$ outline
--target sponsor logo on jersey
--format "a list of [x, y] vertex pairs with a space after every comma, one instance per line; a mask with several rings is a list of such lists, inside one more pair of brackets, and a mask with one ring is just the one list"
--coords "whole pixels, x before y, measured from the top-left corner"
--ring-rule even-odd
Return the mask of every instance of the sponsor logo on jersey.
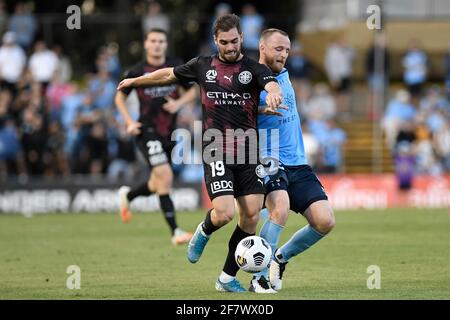
[[177, 91], [177, 87], [176, 83], [171, 85], [163, 86], [159, 86], [149, 87], [144, 89], [144, 93], [145, 95], [153, 97], [153, 98], [164, 97], [173, 93]]
[[251, 72], [247, 71], [241, 71], [243, 72], [239, 73], [238, 79], [240, 83], [245, 84], [246, 84], [250, 83], [252, 79], [252, 75]]
[[246, 104], [246, 100], [248, 100], [252, 99], [252, 95], [249, 93], [241, 93], [223, 92], [219, 91], [217, 92], [208, 91], [206, 94], [207, 98], [211, 99], [215, 99], [214, 104], [217, 105], [221, 105], [225, 106], [226, 105], [245, 106]]
[[229, 81], [231, 84], [232, 82], [233, 75], [229, 76], [229, 77], [225, 75], [223, 77]]
[[206, 80], [207, 78], [206, 82], [210, 82], [215, 83], [216, 81], [217, 75], [217, 71], [213, 69], [211, 69], [206, 72]]
[[249, 93], [241, 93], [243, 94], [228, 92], [224, 92], [218, 91], [220, 92], [214, 92], [208, 91], [207, 93], [207, 97], [213, 99], [244, 99], [246, 100], [251, 99], [251, 94]]

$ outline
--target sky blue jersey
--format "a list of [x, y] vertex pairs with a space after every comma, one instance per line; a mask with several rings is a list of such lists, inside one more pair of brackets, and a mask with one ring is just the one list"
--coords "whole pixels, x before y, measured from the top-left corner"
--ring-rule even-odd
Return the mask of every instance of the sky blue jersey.
[[[277, 81], [281, 88], [283, 97], [283, 104], [289, 108], [288, 110], [278, 109], [284, 116], [268, 115], [258, 115], [257, 126], [260, 137], [260, 153], [261, 159], [268, 157], [273, 157], [279, 160], [282, 165], [290, 166], [294, 166], [307, 164], [301, 127], [300, 122], [300, 117], [297, 110], [296, 103], [295, 93], [289, 78], [288, 70], [284, 68], [276, 77]], [[259, 105], [266, 105], [265, 101], [267, 92], [263, 90], [260, 95], [260, 101]], [[278, 138], [276, 131], [278, 128]]]

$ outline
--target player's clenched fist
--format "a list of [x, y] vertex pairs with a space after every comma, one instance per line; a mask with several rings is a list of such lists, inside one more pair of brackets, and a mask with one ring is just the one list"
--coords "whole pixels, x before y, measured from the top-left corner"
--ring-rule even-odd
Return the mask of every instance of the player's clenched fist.
[[132, 135], [136, 135], [140, 134], [141, 130], [140, 129], [142, 125], [142, 123], [133, 121], [128, 124], [126, 130], [128, 134]]
[[281, 90], [280, 92], [274, 93], [268, 93], [266, 97], [266, 103], [270, 110], [275, 111], [279, 108], [278, 107], [282, 102], [282, 95]]

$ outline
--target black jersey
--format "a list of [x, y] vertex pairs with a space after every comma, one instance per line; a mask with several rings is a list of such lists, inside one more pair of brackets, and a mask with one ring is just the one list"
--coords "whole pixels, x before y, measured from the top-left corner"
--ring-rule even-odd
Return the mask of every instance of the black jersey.
[[[175, 83], [174, 84], [150, 86], [135, 88], [125, 88], [120, 90], [127, 95], [134, 89], [137, 91], [140, 105], [140, 113], [138, 121], [142, 123], [144, 128], [154, 130], [156, 134], [163, 138], [169, 139], [172, 132], [175, 128], [177, 115], [169, 113], [162, 108], [163, 104], [166, 103], [165, 96], [169, 96], [174, 99], [178, 99], [179, 95], [178, 88], [179, 84]], [[147, 61], [143, 61], [137, 64], [133, 67], [125, 72], [124, 78], [132, 78], [141, 76], [163, 68], [176, 66], [182, 63], [176, 59], [167, 59], [163, 65], [159, 66], [150, 65]], [[185, 84], [183, 87], [188, 88], [189, 84]]]
[[276, 80], [271, 71], [265, 66], [245, 56], [239, 61], [229, 63], [219, 60], [217, 55], [206, 57], [198, 57], [191, 60], [185, 64], [174, 68], [174, 73], [177, 78], [183, 82], [195, 81], [199, 84], [201, 92], [201, 98], [203, 110], [203, 130], [214, 128], [219, 130], [225, 134], [226, 129], [256, 129], [257, 117], [260, 91], [262, 91], [267, 83]]

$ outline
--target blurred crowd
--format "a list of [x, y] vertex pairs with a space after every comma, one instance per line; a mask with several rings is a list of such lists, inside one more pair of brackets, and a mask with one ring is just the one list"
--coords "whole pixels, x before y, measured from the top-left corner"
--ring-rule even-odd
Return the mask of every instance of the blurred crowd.
[[[392, 154], [400, 188], [407, 189], [411, 187], [413, 177], [418, 174], [431, 175], [439, 175], [450, 172], [450, 44], [448, 53], [443, 56], [442, 63], [444, 74], [444, 81], [440, 84], [431, 84], [427, 85], [429, 73], [429, 59], [426, 51], [418, 39], [411, 39], [408, 48], [402, 59], [403, 75], [403, 85], [393, 89], [387, 104], [381, 122], [386, 144], [389, 148]], [[386, 52], [385, 59], [389, 62], [389, 53], [381, 40], [378, 45]]]
[[[137, 152], [132, 138], [128, 136], [113, 102], [117, 83], [124, 69], [119, 60], [117, 45], [109, 44], [99, 48], [93, 65], [80, 81], [73, 81], [71, 62], [60, 46], [48, 44], [36, 37], [37, 22], [31, 11], [19, 3], [12, 15], [6, 18], [0, 0], [0, 27], [2, 43], [0, 49], [0, 180], [13, 177], [26, 178], [31, 176], [64, 177], [80, 174], [87, 174], [93, 177], [105, 175], [112, 179], [134, 179], [145, 169], [144, 161]], [[381, 35], [375, 39], [373, 47], [368, 50], [366, 57], [368, 116], [372, 116], [371, 96], [384, 89], [386, 100], [384, 115], [379, 117], [398, 172], [439, 174], [450, 171], [450, 51], [444, 58], [446, 76], [444, 85], [427, 85], [427, 54], [418, 41], [412, 41], [403, 59], [404, 75], [403, 84], [392, 85], [389, 78], [390, 54]], [[339, 37], [330, 43], [323, 58], [324, 76], [318, 77], [319, 69], [304, 56], [302, 44], [294, 38], [287, 65], [296, 94], [298, 110], [301, 115], [305, 146], [309, 162], [318, 172], [340, 172], [344, 165], [343, 147], [347, 141], [347, 134], [338, 124], [352, 120], [350, 101], [354, 92], [353, 65], [356, 55], [345, 37]], [[241, 13], [242, 28], [245, 35], [244, 50], [249, 55], [257, 59], [259, 35], [266, 26], [265, 19], [252, 4], [244, 4]], [[152, 1], [142, 12], [142, 32], [155, 27], [170, 31], [170, 19], [159, 3]], [[201, 107], [198, 102], [192, 107], [179, 111], [178, 125], [193, 131], [193, 120], [201, 120]], [[179, 179], [186, 181], [201, 181], [202, 166], [179, 165], [174, 167]], [[199, 49], [199, 54], [211, 54], [215, 49], [211, 34]], [[137, 118], [138, 108], [137, 97], [131, 94], [128, 103], [132, 114]], [[224, 2], [217, 6], [212, 22], [217, 16], [231, 11], [231, 7]], [[380, 72], [375, 57], [380, 51], [384, 67]], [[194, 150], [194, 157], [200, 157], [199, 150]]]

